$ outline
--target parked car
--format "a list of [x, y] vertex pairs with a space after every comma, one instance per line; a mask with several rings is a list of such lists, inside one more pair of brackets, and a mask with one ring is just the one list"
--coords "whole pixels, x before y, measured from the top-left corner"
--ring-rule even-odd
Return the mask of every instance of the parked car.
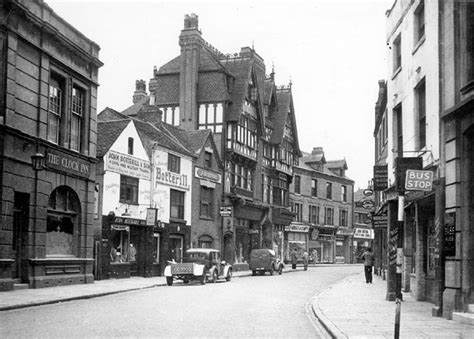
[[181, 280], [186, 284], [193, 280], [198, 280], [202, 285], [209, 281], [214, 282], [221, 278], [230, 281], [232, 276], [232, 266], [224, 261], [221, 261], [220, 252], [214, 249], [194, 248], [186, 251], [184, 256], [183, 263], [172, 262], [168, 261], [169, 264], [165, 267], [164, 274], [166, 278], [167, 285], [171, 286], [174, 280]]
[[249, 267], [252, 272], [252, 275], [256, 275], [257, 273], [264, 274], [268, 271], [272, 275], [276, 271], [281, 275], [284, 267], [283, 263], [276, 255], [274, 250], [268, 249], [255, 249], [251, 251]]

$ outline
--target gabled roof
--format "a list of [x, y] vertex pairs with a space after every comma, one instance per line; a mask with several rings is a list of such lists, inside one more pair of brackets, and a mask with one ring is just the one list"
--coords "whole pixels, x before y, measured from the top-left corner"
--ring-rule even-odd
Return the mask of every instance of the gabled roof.
[[130, 119], [122, 119], [124, 120], [103, 121], [99, 121], [97, 125], [97, 157], [99, 158], [104, 156], [108, 152], [110, 148], [130, 122]]
[[131, 106], [122, 111], [121, 114], [128, 116], [136, 116], [138, 112], [143, 106], [145, 104], [149, 102], [149, 97], [147, 96], [148, 97], [144, 97], [140, 100], [135, 103]]
[[105, 107], [98, 115], [97, 118], [98, 122], [102, 121], [121, 120], [126, 119], [129, 117], [109, 107]]
[[345, 159], [340, 159], [342, 160], [335, 160], [327, 161], [326, 165], [326, 168], [331, 169], [342, 169], [347, 170], [348, 168], [347, 163]]
[[324, 153], [319, 154], [315, 154], [303, 153], [303, 155], [300, 159], [300, 162], [308, 164], [316, 163], [320, 163], [324, 164], [326, 163], [326, 159], [325, 158]]

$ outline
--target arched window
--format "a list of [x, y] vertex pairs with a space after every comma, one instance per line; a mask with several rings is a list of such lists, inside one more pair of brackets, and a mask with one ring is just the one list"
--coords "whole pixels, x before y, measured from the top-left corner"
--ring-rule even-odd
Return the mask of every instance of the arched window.
[[199, 237], [198, 242], [198, 247], [201, 248], [213, 248], [213, 239], [211, 236], [207, 235], [203, 235]]
[[80, 223], [80, 203], [76, 193], [71, 188], [64, 186], [60, 186], [51, 193], [48, 204], [46, 238], [46, 256], [72, 256], [77, 255], [77, 245], [78, 231]]

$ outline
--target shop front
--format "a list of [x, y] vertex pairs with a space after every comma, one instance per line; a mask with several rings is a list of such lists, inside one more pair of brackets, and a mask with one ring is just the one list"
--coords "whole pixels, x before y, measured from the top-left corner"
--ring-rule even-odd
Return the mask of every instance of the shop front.
[[335, 236], [336, 228], [333, 226], [321, 226], [311, 226], [309, 236], [309, 243], [308, 243], [310, 259], [314, 263], [334, 263], [335, 245]]
[[285, 252], [284, 254], [285, 262], [291, 262], [291, 252], [296, 251], [298, 261], [301, 262], [303, 261], [303, 253], [308, 251], [309, 238], [309, 234], [310, 226], [304, 224], [300, 222], [293, 222], [289, 224], [291, 225], [285, 226]]
[[[374, 237], [374, 230], [370, 228], [355, 228], [353, 238], [353, 262], [364, 262], [360, 257], [364, 251], [366, 249], [370, 247], [373, 251], [372, 244]], [[377, 256], [376, 259], [377, 261]]]

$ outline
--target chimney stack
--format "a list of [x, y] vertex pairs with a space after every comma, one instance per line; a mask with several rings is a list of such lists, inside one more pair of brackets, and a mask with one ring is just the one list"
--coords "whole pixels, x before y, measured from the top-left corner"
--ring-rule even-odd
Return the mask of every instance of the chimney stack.
[[315, 155], [324, 154], [323, 147], [313, 147], [313, 149], [311, 153], [313, 155]]
[[143, 80], [136, 80], [136, 89], [133, 95], [133, 104], [143, 100], [143, 99], [147, 98], [146, 86], [146, 82]]

